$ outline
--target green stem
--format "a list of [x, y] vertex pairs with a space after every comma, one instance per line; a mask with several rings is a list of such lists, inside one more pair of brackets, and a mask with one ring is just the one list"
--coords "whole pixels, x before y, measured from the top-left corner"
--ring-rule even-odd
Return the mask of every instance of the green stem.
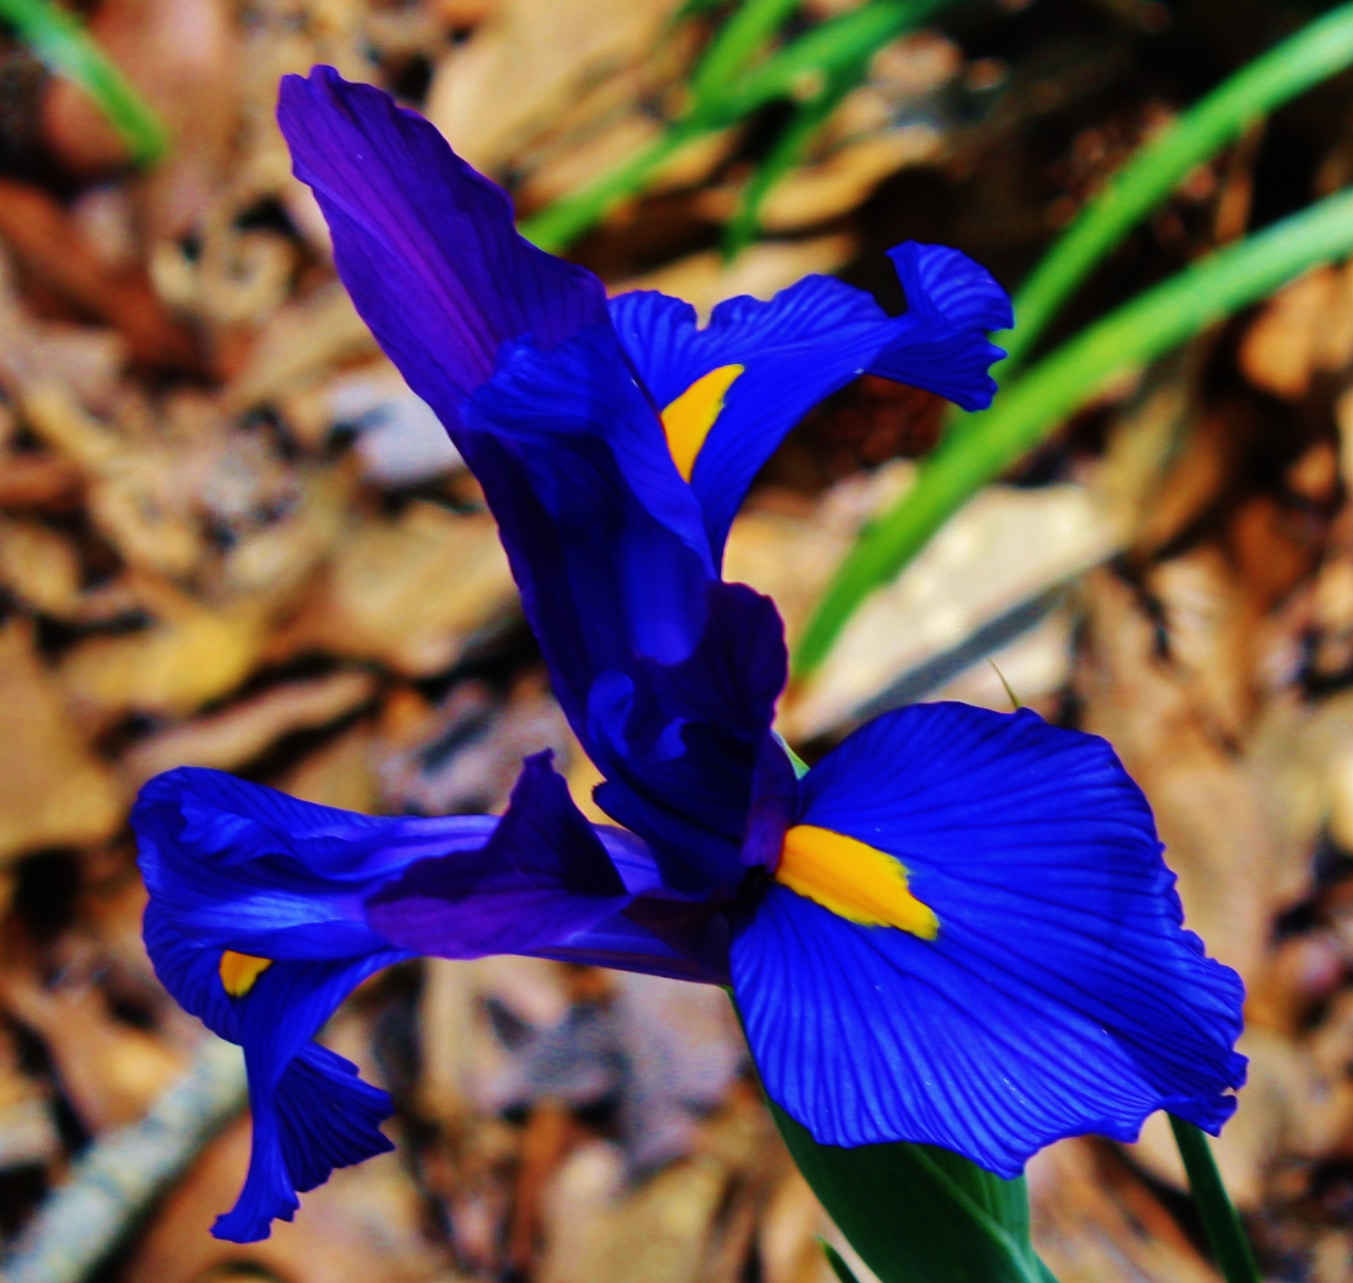
[[1295, 96], [1353, 63], [1353, 4], [1344, 4], [1313, 22], [1241, 69], [1136, 153], [1084, 209], [1045, 256], [1015, 296], [1016, 329], [996, 338], [1009, 351], [1009, 359], [998, 368], [998, 376], [1005, 383], [1047, 328], [1055, 313], [1099, 262], [1196, 167], [1243, 133], [1253, 122]]
[[818, 1242], [833, 1272], [839, 1283], [860, 1283], [855, 1275], [837, 1249], [824, 1238], [818, 1237]]
[[0, 17], [11, 24], [50, 69], [71, 79], [89, 93], [130, 148], [135, 162], [148, 165], [162, 157], [167, 145], [167, 133], [156, 115], [92, 39], [78, 19], [46, 0], [0, 0]]
[[794, 676], [802, 679], [820, 664], [852, 613], [874, 588], [892, 579], [948, 517], [979, 489], [1042, 440], [1114, 375], [1156, 358], [1180, 342], [1278, 288], [1309, 268], [1353, 251], [1353, 192], [1344, 192], [1214, 254], [1141, 295], [1080, 334], [1028, 372], [990, 409], [965, 421], [962, 432], [949, 435], [923, 463], [912, 488], [888, 512], [867, 528], [845, 559], [808, 624], [795, 656]]
[[1260, 1283], [1260, 1277], [1240, 1218], [1225, 1189], [1208, 1140], [1204, 1133], [1191, 1124], [1170, 1114], [1170, 1124], [1187, 1173], [1193, 1197], [1201, 1215], [1215, 1262], [1227, 1283]]

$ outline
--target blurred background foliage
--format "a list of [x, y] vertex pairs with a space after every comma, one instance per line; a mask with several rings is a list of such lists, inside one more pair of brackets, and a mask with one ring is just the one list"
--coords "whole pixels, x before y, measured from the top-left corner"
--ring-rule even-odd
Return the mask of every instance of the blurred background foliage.
[[[1216, 1151], [1267, 1278], [1331, 1283], [1353, 1276], [1353, 508], [1353, 75], [1353, 9], [1246, 0], [314, 0], [4, 0], [0, 61], [0, 1218], [8, 1279], [150, 1282], [534, 1279], [558, 1283], [828, 1283], [822, 1235], [867, 1279], [792, 1164], [758, 1095], [722, 993], [517, 959], [401, 966], [365, 985], [324, 1036], [396, 1095], [399, 1152], [339, 1175], [266, 1243], [239, 1249], [206, 1234], [239, 1185], [248, 1146], [238, 1063], [168, 1002], [145, 961], [127, 805], [142, 780], [180, 762], [224, 768], [336, 806], [427, 813], [501, 808], [523, 753], [553, 746], [583, 807], [595, 778], [552, 698], [479, 493], [435, 423], [380, 355], [335, 280], [323, 220], [290, 168], [272, 116], [278, 77], [322, 61], [393, 91], [513, 192], [529, 236], [596, 269], [613, 290], [659, 287], [708, 309], [738, 292], [768, 296], [812, 270], [836, 272], [898, 311], [906, 305], [882, 251], [906, 237], [964, 248], [1015, 292], [1019, 322], [994, 410], [964, 418], [929, 396], [866, 377], [809, 414], [766, 467], [730, 540], [727, 573], [773, 594], [787, 619], [799, 677], [780, 709], [780, 730], [810, 761], [869, 713], [917, 699], [952, 698], [1007, 709], [1012, 694], [1050, 719], [1106, 735], [1153, 802], [1191, 924], [1246, 978], [1251, 1085]], [[1138, 1146], [1069, 1140], [1040, 1155], [1029, 1171], [1035, 1246], [1063, 1283], [1216, 1278], [1165, 1119], [1153, 1118]]]

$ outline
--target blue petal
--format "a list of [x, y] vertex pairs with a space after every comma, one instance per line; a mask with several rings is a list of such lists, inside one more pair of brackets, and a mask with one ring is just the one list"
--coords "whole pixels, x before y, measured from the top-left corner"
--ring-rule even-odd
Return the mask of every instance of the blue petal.
[[498, 822], [494, 817], [370, 817], [311, 804], [217, 771], [181, 767], [154, 778], [142, 788], [132, 814], [142, 872], [152, 899], [177, 928], [201, 944], [271, 958], [333, 960], [389, 947], [366, 923], [364, 896], [406, 866], [431, 855], [481, 849]]
[[958, 250], [943, 246], [905, 242], [887, 251], [897, 271], [908, 302], [908, 310], [933, 321], [941, 320], [957, 328], [988, 332], [1012, 328], [1014, 322], [1013, 308], [1008, 294], [982, 266]]
[[528, 343], [509, 345], [497, 374], [464, 407], [465, 432], [478, 476], [495, 513], [531, 625], [539, 638], [563, 709], [586, 744], [585, 708], [591, 686], [601, 672], [624, 665], [635, 651], [669, 662], [688, 655], [702, 626], [705, 586], [714, 576], [698, 505], [676, 472], [656, 418], [633, 381], [610, 326], [591, 327], [547, 355]]
[[330, 961], [277, 961], [264, 970], [246, 995], [235, 999], [226, 993], [218, 972], [222, 950], [185, 935], [152, 897], [146, 913], [143, 935], [157, 974], [178, 1003], [222, 1037], [244, 1047], [253, 1129], [251, 1160], [245, 1184], [233, 1210], [217, 1219], [213, 1234], [240, 1243], [268, 1237], [272, 1219], [291, 1220], [298, 1205], [296, 1192], [322, 1183], [334, 1167], [347, 1165], [392, 1148], [378, 1126], [392, 1111], [387, 1094], [361, 1082], [349, 1062], [316, 1046], [310, 1041], [349, 992], [369, 974], [410, 955], [389, 949]]
[[[293, 1215], [297, 1193], [324, 1180], [331, 1169], [389, 1148], [377, 1125], [390, 1112], [384, 1094], [360, 1082], [346, 1062], [314, 1047], [310, 1041], [350, 990], [368, 975], [426, 945], [413, 928], [409, 940], [390, 938], [381, 930], [400, 908], [418, 910], [409, 897], [372, 907], [383, 889], [396, 885], [441, 896], [433, 904], [442, 953], [463, 957], [561, 944], [630, 903], [634, 892], [657, 886], [658, 876], [638, 840], [617, 833], [598, 839], [570, 802], [564, 785], [543, 756], [528, 761], [507, 817], [367, 817], [309, 804], [217, 772], [184, 768], [148, 783], [132, 814], [150, 898], [144, 935], [159, 977], [182, 1006], [245, 1051], [254, 1128], [250, 1171], [236, 1208], [216, 1225], [218, 1235], [244, 1242], [266, 1236], [271, 1219]], [[227, 950], [272, 960], [244, 995], [228, 995], [218, 969]]]
[[908, 312], [896, 320], [894, 333], [869, 362], [867, 373], [931, 390], [972, 412], [989, 406], [997, 386], [987, 370], [1005, 356], [1005, 351], [984, 338], [987, 331], [1011, 328], [1014, 318], [1008, 295], [985, 270], [957, 250], [908, 242], [890, 251], [909, 302]]
[[367, 902], [371, 924], [391, 943], [421, 953], [454, 958], [471, 958], [497, 953], [529, 953], [563, 944], [626, 907], [632, 898], [607, 849], [613, 844], [631, 863], [641, 856], [641, 845], [628, 835], [592, 827], [571, 800], [565, 782], [550, 766], [550, 752], [527, 758], [506, 814], [482, 850], [421, 860], [374, 892]]
[[705, 631], [691, 657], [673, 666], [640, 659], [599, 679], [592, 692], [585, 743], [607, 781], [596, 789], [596, 801], [616, 820], [643, 837], [653, 849], [666, 885], [682, 892], [735, 888], [748, 873], [743, 846], [754, 836], [750, 862], [761, 862], [766, 838], [759, 824], [749, 833], [756, 784], [770, 788], [764, 763], [767, 750], [784, 756], [769, 734], [776, 701], [786, 678], [786, 658], [782, 624], [772, 602], [744, 586], [715, 583], [708, 590]]
[[909, 312], [890, 319], [869, 295], [829, 277], [810, 276], [765, 303], [745, 296], [719, 304], [705, 329], [698, 328], [691, 306], [657, 293], [636, 292], [611, 301], [611, 314], [630, 359], [659, 407], [667, 406], [696, 381], [714, 369], [738, 363], [746, 368], [728, 390], [721, 412], [696, 459], [690, 482], [703, 508], [711, 548], [720, 556], [730, 523], [757, 472], [789, 430], [815, 404], [866, 370], [940, 393], [969, 409], [987, 406], [996, 387], [986, 368], [1004, 354], [985, 339], [984, 330], [1009, 323], [1009, 299], [984, 270], [956, 250], [908, 243], [891, 252], [907, 293]]
[[345, 82], [332, 67], [319, 66], [306, 78], [286, 76], [282, 83], [277, 119], [292, 151], [295, 175], [312, 187], [333, 234], [335, 262], [360, 314], [410, 385], [454, 432], [462, 399], [491, 376], [502, 343], [529, 334], [547, 348], [606, 316], [603, 286], [590, 272], [537, 250], [517, 234], [507, 194], [456, 156], [433, 126], [373, 87]]
[[1199, 938], [1183, 928], [1181, 908], [1145, 800], [1103, 740], [1048, 725], [1029, 711], [1009, 716], [950, 703], [888, 713], [852, 735], [805, 777], [802, 821], [840, 832], [895, 855], [908, 870], [911, 891], [939, 916], [939, 936], [931, 942], [896, 929], [858, 926], [777, 884], [732, 947], [733, 980], [753, 1051], [771, 1096], [824, 1143], [846, 1145], [903, 1140], [947, 1146], [1002, 1176], [1015, 1176], [1033, 1151], [1063, 1136], [1092, 1132], [1130, 1141], [1147, 1115], [1163, 1107], [1215, 1133], [1233, 1111], [1246, 1061], [1232, 1049], [1241, 1029], [1242, 983], [1232, 971], [1207, 958]]

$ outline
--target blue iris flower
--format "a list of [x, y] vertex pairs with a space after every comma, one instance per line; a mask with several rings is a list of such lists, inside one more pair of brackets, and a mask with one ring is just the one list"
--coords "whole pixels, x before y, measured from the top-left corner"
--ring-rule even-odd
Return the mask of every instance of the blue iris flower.
[[811, 277], [766, 303], [736, 298], [700, 328], [688, 304], [647, 292], [609, 300], [591, 273], [538, 251], [517, 236], [507, 196], [454, 155], [432, 126], [376, 91], [322, 69], [284, 81], [279, 117], [300, 177], [312, 187], [333, 231], [336, 264], [358, 308], [414, 390], [434, 407], [484, 487], [563, 710], [605, 779], [595, 797], [622, 828], [588, 824], [544, 753], [527, 759], [504, 817], [366, 817], [308, 804], [216, 772], [180, 768], [147, 783], [133, 813], [150, 900], [144, 933], [159, 976], [184, 1007], [245, 1050], [255, 1128], [246, 1187], [214, 1232], [242, 1242], [261, 1237], [334, 1169], [391, 1147], [379, 1129], [389, 1099], [313, 1038], [343, 997], [373, 971], [407, 957], [523, 953], [732, 986], [766, 1091], [821, 1143], [848, 1146], [900, 1140], [941, 1144], [1006, 1177], [1054, 1139], [1089, 1132], [1132, 1140], [1146, 1115], [1163, 1107], [1214, 1133], [1233, 1112], [1246, 1061], [1232, 1049], [1241, 1027], [1242, 983], [1188, 932], [1147, 803], [1104, 741], [1041, 721], [953, 704], [915, 705], [867, 723], [799, 780], [770, 726], [787, 671], [782, 625], [770, 601], [718, 576], [728, 526], [756, 471], [806, 409], [865, 370], [934, 390], [971, 409], [992, 398], [990, 330], [1011, 324], [1008, 298], [981, 268], [954, 250], [908, 243], [893, 251], [909, 310], [890, 318], [868, 296], [829, 278]]

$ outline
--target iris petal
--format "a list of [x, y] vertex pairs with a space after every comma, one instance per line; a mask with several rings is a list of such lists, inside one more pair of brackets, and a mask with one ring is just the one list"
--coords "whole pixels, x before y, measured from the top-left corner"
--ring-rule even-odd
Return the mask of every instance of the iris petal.
[[[654, 851], [665, 883], [680, 892], [735, 888], [746, 874], [743, 846], [752, 843], [752, 862], [764, 862], [764, 848], [773, 842], [777, 852], [780, 833], [762, 831], [788, 807], [753, 808], [754, 801], [784, 789], [788, 762], [769, 733], [775, 705], [785, 680], [787, 662], [781, 621], [772, 603], [744, 586], [715, 583], [708, 590], [705, 631], [690, 658], [671, 666], [639, 658], [598, 680], [589, 705], [587, 741], [591, 755], [607, 780], [595, 790], [598, 803], [620, 823], [644, 837]], [[778, 759], [784, 769], [777, 775], [768, 764]]]
[[[132, 814], [150, 899], [144, 934], [157, 974], [179, 1004], [245, 1051], [254, 1131], [250, 1170], [236, 1207], [215, 1226], [219, 1236], [247, 1242], [267, 1235], [271, 1219], [292, 1217], [300, 1191], [324, 1181], [331, 1169], [390, 1148], [377, 1125], [390, 1111], [385, 1094], [359, 1080], [353, 1067], [310, 1041], [354, 986], [383, 966], [412, 956], [411, 948], [454, 956], [559, 948], [582, 957], [603, 942], [596, 930], [659, 880], [640, 841], [605, 829], [598, 837], [577, 811], [545, 754], [527, 762], [507, 817], [368, 817], [310, 804], [218, 772], [183, 768], [147, 783]], [[696, 963], [635, 924], [622, 945], [613, 924], [604, 939], [641, 966], [648, 958], [659, 974], [698, 971]], [[268, 961], [230, 993], [223, 978], [222, 959], [229, 952]], [[239, 963], [225, 973], [241, 981]]]
[[295, 1193], [325, 1181], [334, 1167], [349, 1165], [393, 1147], [378, 1126], [393, 1111], [387, 1093], [361, 1082], [353, 1065], [310, 1041], [349, 992], [370, 974], [409, 955], [389, 949], [330, 960], [282, 960], [262, 972], [248, 994], [237, 999], [226, 994], [218, 972], [220, 949], [196, 941], [179, 929], [153, 898], [146, 913], [143, 935], [157, 975], [181, 1005], [221, 1036], [244, 1047], [253, 1129], [250, 1168], [235, 1207], [216, 1221], [215, 1236], [243, 1243], [268, 1237], [272, 1219], [291, 1220], [299, 1203]]
[[732, 948], [733, 983], [769, 1094], [824, 1143], [847, 1145], [903, 1140], [943, 1145], [1004, 1176], [1015, 1175], [1033, 1151], [1063, 1136], [1091, 1132], [1132, 1140], [1146, 1115], [1163, 1107], [1213, 1132], [1233, 1112], [1246, 1061], [1232, 1049], [1240, 1030], [1243, 987], [1234, 972], [1207, 958], [1197, 937], [1183, 928], [1181, 908], [1145, 800], [1101, 739], [1049, 726], [1029, 711], [1010, 716], [944, 703], [885, 714], [850, 737], [805, 777], [802, 821], [854, 837], [902, 860], [917, 898], [933, 908], [942, 927], [933, 942], [892, 928], [860, 926], [776, 885]]
[[573, 725], [586, 744], [585, 705], [593, 682], [600, 673], [625, 664], [635, 651], [668, 662], [688, 655], [702, 626], [705, 587], [713, 573], [699, 508], [671, 462], [658, 418], [635, 385], [609, 325], [589, 328], [548, 354], [525, 342], [508, 346], [498, 373], [465, 406], [466, 437], [475, 442], [475, 468], [497, 518], [530, 621], [543, 647], [557, 693]]
[[516, 233], [511, 202], [500, 188], [456, 156], [433, 125], [371, 86], [345, 82], [332, 67], [319, 66], [308, 77], [286, 76], [282, 82], [277, 119], [292, 151], [295, 175], [311, 186], [333, 234], [335, 263], [360, 314], [416, 393], [454, 430], [463, 398], [491, 376], [502, 343], [529, 334], [547, 348], [606, 316], [603, 286], [589, 271], [539, 251]]
[[996, 387], [986, 368], [1005, 354], [988, 342], [984, 331], [1010, 324], [1009, 299], [986, 271], [958, 251], [908, 242], [891, 252], [909, 301], [906, 314], [888, 317], [870, 295], [829, 277], [809, 276], [767, 302], [741, 296], [718, 305], [702, 330], [690, 305], [657, 293], [637, 292], [611, 300], [611, 313], [627, 353], [658, 406], [670, 406], [713, 371], [734, 366], [745, 367], [727, 389], [722, 409], [686, 472], [705, 514], [710, 546], [719, 557], [732, 520], [758, 470], [787, 433], [812, 406], [866, 370], [939, 393], [970, 410], [988, 405]]
[[624, 908], [632, 898], [607, 850], [608, 841], [634, 859], [640, 844], [623, 833], [594, 830], [574, 805], [562, 778], [551, 768], [549, 751], [527, 758], [504, 819], [480, 851], [426, 859], [414, 864], [371, 895], [367, 911], [374, 928], [394, 944], [419, 953], [456, 958], [473, 958], [492, 953], [526, 953], [563, 944]]

